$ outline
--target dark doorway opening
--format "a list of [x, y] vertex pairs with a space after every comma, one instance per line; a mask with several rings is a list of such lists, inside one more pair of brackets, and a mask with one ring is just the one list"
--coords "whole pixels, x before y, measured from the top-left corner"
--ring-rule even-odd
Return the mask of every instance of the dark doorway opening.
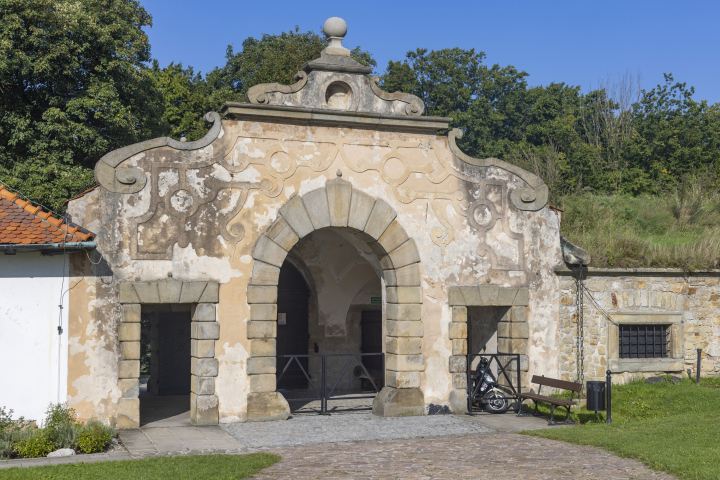
[[[382, 314], [382, 310], [363, 310], [361, 316], [361, 353], [365, 354], [370, 353], [383, 353]], [[382, 388], [384, 384], [383, 356], [363, 356], [362, 359], [363, 364], [375, 383], [376, 387]], [[362, 383], [362, 389], [367, 390], [374, 389], [370, 381], [363, 372]]]
[[140, 397], [140, 426], [150, 425], [165, 426], [190, 425], [190, 419], [191, 344], [191, 305], [143, 305], [141, 315], [141, 360]]
[[[302, 275], [295, 266], [286, 261], [282, 266], [279, 277], [277, 306], [278, 310], [277, 342], [276, 347], [278, 375], [283, 370], [289, 359], [284, 356], [293, 355], [305, 355], [309, 354], [308, 343], [309, 336], [308, 323], [308, 306], [310, 291]], [[281, 390], [308, 389], [308, 380], [303, 370], [308, 373], [308, 357], [301, 357], [290, 363], [277, 384], [277, 388]]]

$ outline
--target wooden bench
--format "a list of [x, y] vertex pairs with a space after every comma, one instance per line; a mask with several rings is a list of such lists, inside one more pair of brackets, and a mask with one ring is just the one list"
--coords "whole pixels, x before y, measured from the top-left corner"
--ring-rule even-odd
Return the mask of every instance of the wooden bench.
[[[535, 409], [532, 416], [542, 416], [537, 414], [538, 408], [538, 402], [542, 402], [550, 404], [551, 408], [551, 416], [548, 425], [557, 425], [574, 424], [577, 422], [570, 420], [570, 408], [576, 404], [573, 400], [574, 394], [582, 390], [582, 384], [541, 376], [533, 375], [531, 382], [539, 385], [538, 393], [524, 392], [517, 395], [520, 401], [518, 416], [524, 416], [528, 414], [522, 414], [522, 402], [527, 399], [534, 401]], [[572, 391], [571, 396], [569, 400], [550, 397], [539, 394], [543, 386]], [[557, 406], [565, 407], [567, 411], [567, 419], [563, 422], [556, 422], [554, 419], [554, 411]]]

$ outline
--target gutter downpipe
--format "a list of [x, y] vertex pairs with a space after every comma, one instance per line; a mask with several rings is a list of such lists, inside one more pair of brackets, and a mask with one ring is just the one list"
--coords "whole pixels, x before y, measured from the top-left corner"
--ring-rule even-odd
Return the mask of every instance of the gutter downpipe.
[[46, 244], [6, 244], [0, 245], [0, 252], [3, 252], [7, 255], [13, 255], [19, 251], [34, 251], [58, 253], [85, 250], [91, 250], [97, 247], [97, 241], [86, 241], [84, 242], [52, 243]]

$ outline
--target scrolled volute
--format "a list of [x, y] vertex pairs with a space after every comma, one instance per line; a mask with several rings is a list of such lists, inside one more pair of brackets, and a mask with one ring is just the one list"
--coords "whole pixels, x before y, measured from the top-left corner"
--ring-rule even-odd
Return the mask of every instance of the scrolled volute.
[[482, 167], [496, 167], [507, 171], [515, 175], [521, 179], [527, 184], [529, 188], [518, 188], [511, 190], [510, 197], [513, 204], [519, 209], [525, 211], [537, 211], [544, 207], [547, 203], [549, 195], [549, 190], [540, 177], [525, 170], [519, 167], [495, 158], [476, 159], [462, 152], [457, 145], [456, 140], [462, 138], [463, 134], [462, 130], [455, 128], [448, 133], [448, 144], [452, 153], [461, 160], [469, 164]]
[[383, 100], [392, 102], [395, 101], [401, 102], [406, 104], [404, 111], [406, 115], [417, 116], [423, 115], [424, 107], [424, 102], [418, 97], [409, 93], [399, 92], [389, 93], [384, 91], [379, 88], [379, 77], [373, 76], [370, 82], [370, 87], [375, 95]]
[[253, 104], [260, 104], [265, 105], [269, 104], [269, 99], [268, 94], [277, 92], [280, 93], [289, 94], [294, 93], [300, 90], [306, 85], [308, 78], [307, 72], [299, 71], [294, 76], [295, 83], [291, 85], [284, 85], [277, 83], [258, 84], [250, 88], [246, 93], [246, 102]]
[[142, 169], [135, 167], [118, 168], [122, 162], [141, 152], [160, 147], [169, 146], [178, 150], [197, 150], [211, 144], [219, 135], [221, 131], [221, 116], [216, 112], [211, 111], [205, 114], [203, 118], [207, 123], [211, 123], [212, 127], [202, 139], [192, 142], [183, 142], [167, 137], [158, 138], [141, 142], [118, 149], [108, 153], [99, 160], [95, 167], [95, 177], [97, 182], [111, 192], [128, 194], [140, 191], [146, 184], [145, 174]]

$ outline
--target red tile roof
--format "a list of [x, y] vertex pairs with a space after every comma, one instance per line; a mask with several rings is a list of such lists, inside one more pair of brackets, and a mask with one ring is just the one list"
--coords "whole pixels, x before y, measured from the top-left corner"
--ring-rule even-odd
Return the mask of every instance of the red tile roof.
[[34, 205], [30, 202], [20, 199], [18, 194], [10, 192], [4, 185], [0, 184], [0, 244], [13, 244], [17, 245], [32, 244], [66, 243], [93, 240], [93, 234], [81, 231], [79, 227], [65, 223], [63, 219], [54, 218], [51, 212], [46, 212], [39, 206]]

